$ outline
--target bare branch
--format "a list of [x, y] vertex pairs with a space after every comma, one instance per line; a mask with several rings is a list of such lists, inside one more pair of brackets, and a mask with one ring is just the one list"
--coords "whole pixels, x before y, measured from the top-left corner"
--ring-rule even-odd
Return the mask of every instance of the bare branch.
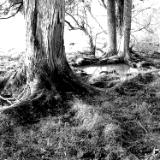
[[[0, 11], [3, 11], [2, 15], [3, 14], [2, 16], [1, 14], [2, 18], [1, 16], [0, 19], [4, 19], [2, 20], [7, 19], [8, 19], [15, 16], [19, 11], [20, 13], [20, 9], [21, 10], [23, 6], [23, 2], [16, 2], [12, 4], [8, 7]], [[9, 13], [13, 11], [14, 9], [15, 12], [8, 16]], [[7, 14], [6, 18], [4, 15], [4, 13], [6, 11], [8, 12], [6, 13], [5, 14]]]
[[65, 20], [65, 24], [66, 22], [70, 28], [69, 30], [77, 30], [81, 28], [75, 27], [69, 22], [70, 21]]
[[91, 16], [101, 29], [103, 32], [103, 33], [107, 34], [107, 33], [98, 21], [91, 11], [92, 10], [88, 10]]
[[102, 6], [106, 9], [107, 9], [107, 5], [106, 5], [104, 0], [99, 0], [102, 2]]
[[67, 12], [65, 13], [68, 15], [73, 19], [77, 26], [79, 26], [79, 24], [75, 17], [71, 14]]
[[143, 26], [142, 27], [136, 30], [133, 30], [133, 32], [136, 32], [144, 30], [148, 31], [150, 33], [154, 32], [150, 30], [149, 27], [151, 24], [151, 20], [145, 25], [143, 25], [133, 19], [132, 21], [139, 25], [139, 26]]
[[[138, 11], [137, 12], [133, 17], [133, 18], [140, 14], [141, 13], [147, 10], [151, 9], [151, 7], [147, 7]], [[134, 11], [133, 11], [131, 12], [136, 12]]]

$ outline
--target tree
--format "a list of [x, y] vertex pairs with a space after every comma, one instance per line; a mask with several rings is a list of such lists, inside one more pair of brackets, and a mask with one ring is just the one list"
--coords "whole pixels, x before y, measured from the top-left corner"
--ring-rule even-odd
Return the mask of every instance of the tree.
[[[107, 28], [108, 32], [107, 37], [107, 45], [108, 49], [107, 51], [107, 55], [111, 56], [117, 53], [117, 47], [116, 32], [116, 23], [115, 8], [115, 1], [113, 0], [106, 0], [107, 8]], [[103, 2], [104, 4], [104, 1], [102, 0]]]
[[[63, 96], [67, 92], [74, 92], [79, 94], [88, 93], [93, 93], [95, 90], [87, 85], [82, 83], [74, 74], [71, 69], [66, 59], [65, 52], [64, 41], [63, 39], [64, 25], [65, 9], [64, 0], [24, 0], [24, 11], [26, 23], [26, 45], [25, 64], [24, 68], [26, 72], [27, 78], [27, 87], [25, 93], [26, 93], [18, 104], [13, 105], [4, 110], [4, 113], [11, 115], [17, 118], [23, 118], [18, 122], [29, 121], [33, 121], [35, 117], [37, 118], [41, 115], [45, 115], [48, 109], [47, 106], [53, 110], [53, 106], [57, 101], [61, 101]], [[39, 113], [38, 117], [32, 115], [31, 112], [35, 112]]]
[[123, 52], [120, 53], [120, 57], [121, 55], [124, 59], [124, 60], [128, 61], [130, 56], [128, 55], [130, 54], [129, 51], [130, 53], [129, 49], [130, 39], [131, 23], [131, 15], [132, 11], [131, 13], [132, 7], [132, 0], [124, 0], [124, 19], [123, 17], [124, 23], [124, 32], [123, 30], [124, 34], [124, 45]]
[[95, 57], [96, 47], [96, 42], [95, 44], [96, 38], [96, 36], [94, 36], [92, 27], [89, 23], [89, 17], [88, 19], [89, 13], [91, 16], [91, 6], [92, 0], [86, 1], [75, 1], [77, 0], [71, 2], [70, 4], [67, 0], [68, 3], [67, 4], [68, 7], [66, 7], [66, 16], [65, 21], [68, 25], [69, 26], [69, 30], [81, 30], [87, 37], [89, 41], [89, 43], [90, 51], [91, 55]]
[[124, 39], [123, 34], [124, 20], [123, 22], [124, 8], [124, 0], [116, 0], [116, 18], [117, 22], [116, 20], [117, 24], [117, 50], [119, 55], [121, 51], [122, 52], [123, 52], [123, 48], [124, 42], [123, 44]]
[[[86, 2], [77, 2], [76, 5], [74, 1], [74, 7], [73, 7], [69, 10], [68, 8], [66, 11], [66, 17], [69, 17], [65, 19], [66, 24], [68, 24], [69, 28], [69, 30], [80, 30], [85, 33], [86, 37], [87, 36], [89, 40], [90, 51], [91, 55], [95, 56], [96, 43], [95, 45], [94, 40], [94, 39], [91, 26], [89, 25], [88, 20], [87, 13], [87, 9], [85, 3]], [[76, 12], [80, 7], [82, 9], [77, 12]]]
[[[127, 62], [129, 59], [129, 47], [130, 39], [131, 21], [131, 14], [132, 4], [132, 0], [105, 0], [107, 1], [101, 0], [101, 2], [104, 7], [107, 11], [108, 18], [108, 22], [107, 26], [108, 30], [108, 48], [109, 52], [114, 53], [115, 56], [111, 56], [110, 60], [111, 59], [118, 59], [123, 60]], [[108, 51], [105, 53], [108, 54]], [[111, 55], [113, 55], [112, 53]]]

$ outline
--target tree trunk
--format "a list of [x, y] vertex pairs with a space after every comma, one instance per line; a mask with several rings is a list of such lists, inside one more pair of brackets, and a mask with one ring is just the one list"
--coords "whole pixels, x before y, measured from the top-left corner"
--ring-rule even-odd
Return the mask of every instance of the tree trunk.
[[[49, 114], [55, 114], [61, 112], [66, 112], [66, 108], [62, 105], [65, 102], [66, 92], [76, 92], [76, 94], [95, 94], [95, 89], [86, 84], [82, 83], [73, 73], [67, 61], [65, 54], [63, 35], [64, 29], [64, 0], [23, 0], [24, 4], [26, 25], [26, 47], [25, 66], [27, 77], [27, 84], [26, 93], [24, 97], [16, 103], [8, 107], [3, 107], [3, 113], [16, 120], [16, 122], [21, 124], [28, 123], [32, 123]], [[56, 108], [60, 102], [62, 107]]]
[[117, 51], [119, 56], [123, 51], [124, 42], [123, 29], [124, 25], [123, 21], [124, 7], [124, 0], [116, 0], [116, 9], [117, 25]]
[[55, 91], [59, 89], [66, 90], [66, 89], [80, 90], [82, 84], [78, 84], [79, 82], [73, 73], [66, 59], [64, 45], [63, 32], [64, 34], [64, 18], [65, 14], [64, 7], [64, 0], [24, 0], [25, 11], [26, 27], [26, 46], [27, 44], [26, 53], [26, 58], [27, 78], [28, 84], [32, 85], [31, 86], [31, 95], [34, 91], [36, 87], [42, 87], [42, 86]]
[[89, 39], [90, 51], [92, 56], [95, 57], [96, 47], [94, 44], [93, 39], [94, 38], [90, 35], [88, 35]]
[[108, 0], [106, 1], [107, 3], [107, 29], [108, 27], [107, 31], [108, 29], [107, 42], [107, 53], [110, 57], [111, 56], [117, 53], [117, 49], [116, 34], [116, 23], [115, 8], [115, 1], [113, 0]]
[[131, 13], [132, 7], [132, 0], [124, 0], [124, 51], [122, 53], [123, 58], [124, 56], [124, 60], [128, 61], [130, 56], [129, 49], [130, 39], [131, 23], [131, 15], [132, 11]]

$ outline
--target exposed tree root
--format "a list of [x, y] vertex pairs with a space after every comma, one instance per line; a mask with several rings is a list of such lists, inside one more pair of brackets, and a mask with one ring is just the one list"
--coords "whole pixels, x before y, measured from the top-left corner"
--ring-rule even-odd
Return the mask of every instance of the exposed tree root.
[[13, 89], [13, 86], [18, 87], [18, 88], [25, 84], [26, 84], [26, 75], [24, 67], [23, 69], [20, 69], [15, 72], [12, 72], [9, 78], [5, 87], [7, 88], [12, 87]]
[[10, 73], [6, 75], [2, 78], [0, 78], [0, 92], [4, 89], [11, 75], [11, 73]]
[[120, 57], [116, 55], [117, 56], [106, 57], [105, 59], [105, 57], [100, 59], [99, 64], [100, 62], [100, 65], [110, 64], [114, 64], [125, 63], [124, 58]]
[[12, 102], [16, 97], [17, 100], [17, 94], [15, 98], [13, 95], [13, 93], [18, 94], [19, 90], [21, 90], [26, 83], [26, 75], [24, 71], [25, 70], [19, 69], [16, 71], [10, 71], [10, 72], [5, 74], [3, 78], [0, 79], [0, 93], [2, 97], [3, 95], [3, 97], [8, 99], [9, 98], [10, 98]]
[[96, 66], [103, 65], [118, 64], [125, 64], [129, 65], [133, 67], [135, 67], [135, 63], [129, 60], [125, 60], [123, 57], [119, 57], [118, 55], [109, 57], [95, 58], [86, 58], [80, 59], [82, 60], [76, 63], [72, 64], [72, 66], [76, 67], [89, 66], [89, 65]]
[[90, 96], [97, 94], [98, 94], [103, 91], [99, 89], [91, 86], [89, 84], [85, 83], [79, 79], [74, 75], [71, 73], [73, 75], [66, 74], [62, 75], [61, 74], [57, 80], [56, 78], [56, 87], [58, 91], [62, 94], [66, 92], [72, 92], [76, 94], [84, 96], [87, 95], [92, 95]]
[[92, 65], [92, 66], [95, 65], [95, 66], [98, 65], [104, 65], [115, 64], [119, 64], [124, 63], [129, 65], [133, 67], [140, 67], [138, 66], [140, 62], [140, 66], [142, 62], [143, 63], [146, 63], [143, 65], [147, 64], [152, 66], [156, 66], [157, 65], [155, 61], [154, 63], [154, 60], [150, 58], [147, 58], [140, 54], [135, 51], [132, 50], [132, 48], [130, 48], [130, 55], [129, 59], [125, 59], [125, 58], [118, 55], [116, 55], [108, 57], [109, 56], [105, 54], [105, 55], [100, 58], [80, 58], [80, 61], [79, 59], [72, 64], [72, 66], [77, 67]]
[[[80, 81], [75, 76], [68, 74], [69, 75], [65, 74], [63, 75], [55, 76], [54, 82], [48, 81], [49, 80], [44, 81], [44, 79], [40, 80], [36, 81], [34, 81], [38, 83], [34, 83], [26, 84], [25, 87], [22, 92], [17, 98], [15, 102], [9, 106], [1, 106], [0, 111], [1, 113], [6, 115], [11, 119], [17, 124], [23, 124], [23, 125], [38, 122], [41, 117], [45, 117], [49, 115], [54, 115], [63, 113], [67, 112], [67, 108], [68, 108], [67, 104], [66, 99], [68, 93], [72, 93], [72, 95], [78, 95], [82, 97], [101, 93], [102, 91]], [[73, 98], [70, 94], [71, 97], [67, 97], [69, 98]], [[51, 86], [49, 87], [45, 87], [49, 85]], [[41, 81], [43, 80], [43, 84]]]
[[65, 108], [58, 106], [61, 102], [61, 105], [63, 102], [58, 99], [58, 101], [55, 97], [54, 93], [51, 91], [44, 89], [38, 89], [34, 94], [24, 98], [23, 100], [19, 100], [17, 101], [13, 104], [9, 106], [5, 106], [0, 109], [0, 111], [1, 113], [6, 115], [16, 123], [16, 124], [25, 125], [34, 123], [40, 120], [40, 118], [45, 117], [51, 114], [55, 114], [55, 115], [59, 113], [59, 115], [62, 111], [66, 111], [66, 108]]

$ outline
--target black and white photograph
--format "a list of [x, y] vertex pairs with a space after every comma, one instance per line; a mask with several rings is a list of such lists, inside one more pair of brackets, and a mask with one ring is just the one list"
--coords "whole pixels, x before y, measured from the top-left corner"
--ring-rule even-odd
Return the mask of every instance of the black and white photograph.
[[0, 0], [0, 160], [160, 160], [160, 0]]

